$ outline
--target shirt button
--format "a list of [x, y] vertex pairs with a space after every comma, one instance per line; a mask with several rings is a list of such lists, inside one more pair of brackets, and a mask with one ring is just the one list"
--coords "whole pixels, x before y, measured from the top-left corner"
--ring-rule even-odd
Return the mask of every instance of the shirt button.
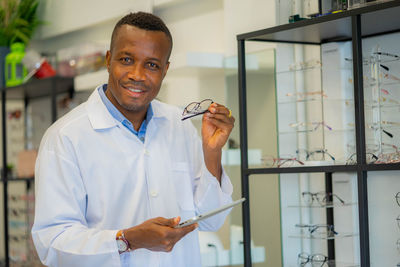
[[158, 196], [158, 192], [156, 190], [152, 190], [150, 193], [151, 196], [153, 197], [157, 197]]
[[149, 152], [146, 148], [144, 151], [145, 156], [146, 154], [148, 157], [150, 153]]

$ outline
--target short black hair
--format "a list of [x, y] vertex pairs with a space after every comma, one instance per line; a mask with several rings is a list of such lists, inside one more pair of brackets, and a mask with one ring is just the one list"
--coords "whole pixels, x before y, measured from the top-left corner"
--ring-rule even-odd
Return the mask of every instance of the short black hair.
[[112, 51], [114, 45], [114, 41], [116, 37], [119, 28], [123, 25], [129, 25], [134, 26], [141, 29], [149, 31], [159, 31], [164, 33], [167, 37], [170, 43], [170, 49], [168, 59], [171, 53], [173, 43], [172, 36], [168, 28], [162, 20], [158, 17], [150, 13], [142, 12], [138, 12], [134, 13], [131, 13], [125, 16], [118, 21], [113, 30], [111, 40], [110, 47], [110, 51]]

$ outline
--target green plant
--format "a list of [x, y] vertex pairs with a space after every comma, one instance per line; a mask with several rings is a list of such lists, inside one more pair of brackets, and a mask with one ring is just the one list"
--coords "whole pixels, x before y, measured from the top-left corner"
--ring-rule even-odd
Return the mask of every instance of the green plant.
[[21, 42], [27, 45], [33, 34], [35, 30], [42, 22], [38, 18], [36, 13], [39, 4], [38, 0], [0, 0], [0, 46], [9, 46], [13, 43], [17, 42]]

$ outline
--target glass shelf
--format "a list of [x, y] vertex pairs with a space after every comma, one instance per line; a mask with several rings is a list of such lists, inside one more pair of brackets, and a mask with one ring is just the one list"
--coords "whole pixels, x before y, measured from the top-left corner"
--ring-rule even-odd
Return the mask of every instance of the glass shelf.
[[332, 240], [346, 238], [358, 236], [358, 234], [354, 233], [339, 233], [339, 234], [332, 236], [328, 236], [325, 234], [319, 234], [321, 235], [315, 234], [311, 234], [313, 235], [307, 234], [290, 235], [287, 237], [292, 238], [309, 239], [322, 240]]
[[327, 262], [328, 266], [329, 267], [359, 267], [360, 265], [358, 264], [342, 262], [333, 260], [331, 260]]
[[276, 72], [277, 75], [284, 74], [296, 73], [300, 73], [312, 71], [316, 70], [320, 70], [323, 68], [320, 66], [314, 66], [312, 67], [297, 69], [290, 70], [290, 69], [279, 71]]
[[350, 202], [352, 203], [347, 203], [343, 204], [339, 203], [334, 203], [321, 206], [322, 205], [304, 205], [306, 204], [300, 205], [290, 205], [287, 207], [292, 208], [310, 208], [315, 209], [313, 208], [320, 209], [331, 208], [342, 207], [346, 207], [353, 206], [357, 204], [356, 202]]
[[[319, 98], [304, 99], [298, 100], [290, 100], [286, 101], [278, 102], [278, 105], [285, 104], [303, 103], [311, 103], [320, 104], [322, 100], [322, 99], [326, 99], [321, 97]], [[290, 98], [289, 96], [288, 98]]]
[[[290, 131], [282, 131], [278, 132], [279, 135], [284, 134], [308, 134], [315, 133], [321, 131], [322, 131], [322, 129], [319, 129], [315, 130], [300, 130], [294, 131], [296, 130]], [[325, 134], [331, 133], [346, 132], [354, 131], [356, 129], [354, 128], [345, 128], [341, 129], [337, 129], [327, 130], [329, 129], [324, 130], [325, 132]], [[384, 127], [388, 127], [386, 126], [381, 126]], [[398, 127], [400, 127], [399, 125]]]

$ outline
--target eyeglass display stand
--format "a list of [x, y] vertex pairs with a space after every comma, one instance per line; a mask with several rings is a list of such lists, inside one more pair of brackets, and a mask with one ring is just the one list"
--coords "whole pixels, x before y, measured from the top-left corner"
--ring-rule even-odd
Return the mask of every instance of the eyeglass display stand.
[[[242, 196], [250, 200], [249, 181], [250, 175], [271, 174], [287, 175], [292, 174], [302, 174], [325, 173], [325, 192], [332, 192], [332, 176], [337, 174], [341, 175], [354, 174], [357, 209], [353, 224], [358, 226], [358, 248], [355, 252], [354, 258], [360, 260], [353, 265], [371, 266], [370, 237], [368, 206], [367, 174], [372, 171], [377, 172], [392, 170], [400, 170], [400, 164], [389, 161], [381, 164], [369, 164], [367, 160], [368, 152], [366, 144], [366, 140], [370, 130], [367, 126], [371, 117], [365, 112], [369, 112], [363, 100], [369, 101], [368, 96], [363, 95], [368, 86], [364, 85], [364, 73], [368, 71], [363, 66], [363, 43], [366, 39], [387, 34], [400, 32], [400, 1], [389, 1], [315, 18], [238, 35], [239, 83], [241, 168], [242, 180]], [[348, 140], [350, 146], [354, 144], [354, 152], [352, 164], [345, 164], [347, 155], [343, 149], [341, 153], [333, 155], [338, 159], [334, 165], [308, 166], [295, 165], [290, 167], [270, 168], [255, 166], [249, 166], [248, 155], [248, 121], [246, 60], [245, 45], [249, 42], [269, 42], [281, 45], [292, 44], [305, 46], [310, 45], [323, 46], [338, 43], [350, 43], [350, 71], [341, 66], [340, 72], [349, 75], [347, 83], [351, 84], [352, 97], [342, 96], [336, 99], [340, 106], [353, 106], [353, 118], [343, 122], [343, 130], [345, 138], [335, 133], [331, 138], [336, 140], [336, 146], [342, 148], [347, 144], [340, 144], [349, 136], [353, 135], [355, 140]], [[243, 208], [242, 218], [244, 231], [243, 235], [245, 266], [252, 267], [250, 245], [251, 234], [250, 221], [250, 201], [245, 201]], [[328, 239], [327, 248], [329, 262], [335, 261], [336, 256], [335, 239]], [[326, 207], [326, 223], [333, 225], [336, 208]], [[382, 112], [382, 96], [376, 93], [375, 100], [379, 103], [375, 106], [378, 111], [371, 111], [372, 114]], [[317, 131], [322, 131], [322, 138], [326, 138], [328, 130], [317, 130], [311, 132], [307, 138], [313, 138]], [[278, 126], [283, 125], [280, 120], [279, 114], [283, 105], [279, 104], [279, 96], [278, 94], [277, 108]], [[322, 98], [321, 110], [327, 109], [330, 100]], [[278, 133], [280, 139], [284, 138], [285, 132], [294, 131], [285, 129]], [[336, 111], [336, 116], [344, 118], [343, 108]], [[381, 124], [381, 118], [375, 116], [371, 122]], [[285, 75], [277, 73], [277, 90], [279, 87], [279, 75]], [[293, 135], [297, 137], [303, 135], [300, 130]], [[342, 90], [340, 81], [337, 81], [338, 90]], [[326, 84], [321, 84], [321, 90], [323, 93]], [[381, 138], [376, 140], [380, 146], [382, 142]], [[276, 56], [277, 63], [283, 57]], [[378, 78], [382, 77], [378, 70]], [[320, 72], [315, 78], [322, 76]], [[336, 264], [336, 266], [347, 266], [351, 265], [342, 265]], [[321, 62], [326, 65], [331, 62]], [[321, 141], [324, 146], [327, 141]], [[382, 125], [377, 127], [385, 129]], [[349, 127], [351, 122], [354, 126]]]
[[[3, 206], [4, 246], [5, 254], [4, 265], [7, 267], [11, 266], [12, 259], [14, 260], [13, 265], [27, 265], [32, 266], [32, 258], [35, 253], [30, 235], [30, 229], [32, 222], [32, 217], [29, 213], [33, 208], [33, 197], [24, 196], [22, 202], [26, 201], [26, 206], [17, 206], [10, 202], [10, 195], [8, 189], [9, 185], [16, 183], [26, 183], [25, 192], [30, 192], [34, 181], [34, 177], [24, 177], [26, 178], [16, 177], [12, 172], [7, 172], [5, 167], [10, 163], [10, 154], [8, 150], [13, 149], [12, 145], [20, 145], [8, 141], [12, 136], [8, 136], [11, 132], [7, 130], [8, 115], [9, 113], [6, 107], [10, 101], [19, 101], [23, 103], [24, 109], [21, 114], [26, 114], [26, 110], [31, 100], [50, 98], [51, 102], [50, 110], [51, 122], [54, 122], [57, 118], [57, 96], [61, 94], [69, 94], [71, 97], [74, 93], [74, 86], [73, 78], [68, 78], [55, 76], [50, 78], [39, 80], [34, 80], [15, 87], [0, 88], [1, 93], [2, 145], [2, 170], [0, 182], [3, 184]], [[10, 251], [11, 238], [10, 234], [15, 231], [19, 235], [14, 238], [19, 242], [25, 238], [25, 243], [26, 250], [21, 258], [17, 250]], [[10, 218], [9, 214], [13, 209], [17, 212], [26, 211], [25, 216], [17, 220]], [[26, 148], [26, 140], [22, 140], [22, 148]]]

